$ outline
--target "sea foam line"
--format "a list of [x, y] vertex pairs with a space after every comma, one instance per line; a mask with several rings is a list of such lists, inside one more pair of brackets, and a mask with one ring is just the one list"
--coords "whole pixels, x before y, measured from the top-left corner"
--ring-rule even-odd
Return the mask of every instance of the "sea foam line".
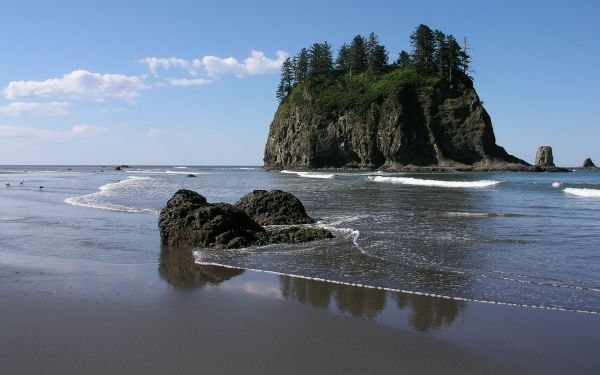
[[308, 178], [325, 179], [331, 179], [335, 178], [335, 174], [330, 174], [314, 172], [293, 171], [287, 170], [282, 170], [281, 173], [288, 174], [295, 174], [299, 176], [300, 177]]
[[133, 176], [128, 176], [126, 179], [116, 182], [106, 184], [99, 187], [99, 191], [81, 196], [65, 198], [64, 202], [71, 205], [77, 206], [123, 212], [152, 214], [156, 215], [160, 212], [155, 209], [134, 207], [113, 203], [107, 202], [106, 199], [112, 196], [115, 196], [115, 190], [131, 188], [139, 188], [138, 184], [142, 181], [152, 181], [153, 179], [149, 177]]
[[[430, 297], [451, 300], [466, 302], [471, 302], [514, 307], [521, 307], [545, 310], [556, 311], [574, 312], [600, 316], [600, 312], [595, 311], [557, 307], [553, 307], [529, 304], [523, 304], [507, 302], [478, 299], [461, 297], [455, 297], [433, 293], [414, 291], [394, 288], [373, 286], [365, 284], [346, 282], [314, 277], [285, 273], [276, 271], [264, 270], [227, 265], [214, 262], [206, 262], [196, 259], [195, 263], [200, 265], [221, 267], [229, 269], [234, 269], [271, 274], [281, 276], [285, 276], [328, 283], [339, 285], [351, 286], [369, 289], [380, 290], [396, 293], [400, 293]], [[199, 256], [198, 251], [195, 256]]]
[[466, 181], [450, 181], [438, 180], [422, 179], [407, 177], [397, 177], [375, 176], [368, 176], [368, 179], [375, 182], [379, 182], [400, 184], [418, 186], [438, 187], [455, 188], [484, 188], [493, 186], [498, 184], [502, 181], [488, 180]]
[[598, 189], [580, 188], [566, 188], [562, 190], [564, 193], [572, 195], [581, 197], [596, 198], [600, 198], [600, 190]]

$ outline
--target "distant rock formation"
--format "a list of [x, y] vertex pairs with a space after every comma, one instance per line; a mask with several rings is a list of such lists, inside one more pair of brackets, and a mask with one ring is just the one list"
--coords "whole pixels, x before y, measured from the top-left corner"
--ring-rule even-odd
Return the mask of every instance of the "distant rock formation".
[[591, 159], [592, 158], [586, 158], [583, 163], [582, 167], [585, 168], [596, 168], [596, 166]]
[[[270, 126], [264, 157], [264, 167], [271, 169], [356, 168], [397, 170], [415, 168], [482, 169], [510, 169], [525, 170], [529, 164], [509, 154], [501, 147], [497, 145], [490, 118], [468, 77], [459, 77], [452, 83], [442, 80], [432, 84], [416, 79], [410, 79], [397, 72], [375, 78], [365, 78], [364, 87], [355, 85], [347, 87], [337, 81], [316, 83], [309, 80], [298, 84], [288, 98], [281, 103]], [[378, 90], [377, 81], [389, 89], [377, 95], [369, 95], [370, 90]]]
[[553, 158], [552, 147], [548, 146], [541, 146], [537, 149], [535, 161], [535, 166], [544, 167], [555, 167], [555, 165], [553, 161]]
[[262, 190], [255, 190], [240, 199], [234, 206], [244, 211], [254, 220], [261, 225], [282, 225], [305, 224], [313, 223], [315, 221], [307, 215], [304, 207], [300, 200], [293, 195], [287, 192], [279, 190], [268, 191]]
[[[281, 191], [256, 191], [245, 196], [237, 204], [241, 208], [225, 203], [208, 203], [205, 197], [191, 190], [182, 189], [177, 191], [160, 213], [158, 224], [162, 243], [174, 247], [195, 246], [228, 249], [276, 243], [298, 243], [334, 237], [331, 232], [322, 228], [296, 226], [281, 228], [265, 229], [244, 211], [245, 208], [263, 223], [269, 223], [304, 224], [312, 221], [305, 212], [302, 203], [292, 194]], [[281, 216], [289, 214], [288, 221]]]

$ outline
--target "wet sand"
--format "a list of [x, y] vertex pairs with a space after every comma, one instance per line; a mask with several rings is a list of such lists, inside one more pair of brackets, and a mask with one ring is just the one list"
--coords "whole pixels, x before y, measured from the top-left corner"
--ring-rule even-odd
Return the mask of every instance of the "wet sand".
[[191, 261], [191, 254], [162, 254], [159, 263], [124, 265], [0, 254], [0, 374], [95, 374], [118, 373], [137, 374], [194, 373], [217, 374], [304, 374], [308, 373], [383, 374], [554, 373], [559, 374], [594, 373], [600, 366], [597, 350], [600, 345], [600, 316], [576, 313], [470, 303], [353, 287], [255, 272], [198, 266]]

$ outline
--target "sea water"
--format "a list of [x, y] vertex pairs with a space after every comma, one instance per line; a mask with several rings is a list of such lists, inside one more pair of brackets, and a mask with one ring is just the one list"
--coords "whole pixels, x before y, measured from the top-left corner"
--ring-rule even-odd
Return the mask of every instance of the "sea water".
[[200, 192], [211, 202], [233, 202], [254, 189], [283, 189], [298, 196], [318, 226], [332, 230], [335, 239], [292, 245], [274, 245], [233, 250], [195, 249], [196, 262], [270, 272], [419, 294], [430, 294], [458, 300], [471, 300], [600, 313], [600, 172], [580, 171], [568, 173], [540, 173], [506, 172], [501, 173], [457, 172], [446, 173], [322, 172], [266, 171], [259, 167], [144, 166], [119, 171], [103, 166], [0, 166], [0, 252], [51, 257], [85, 259], [111, 263], [157, 263], [161, 248], [156, 216], [176, 190], [186, 188]]

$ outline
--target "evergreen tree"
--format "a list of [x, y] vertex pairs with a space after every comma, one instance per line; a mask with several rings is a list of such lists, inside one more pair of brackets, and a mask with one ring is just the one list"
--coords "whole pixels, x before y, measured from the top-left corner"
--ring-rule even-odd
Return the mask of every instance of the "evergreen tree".
[[428, 26], [421, 24], [416, 29], [410, 36], [410, 40], [412, 48], [412, 55], [411, 57], [414, 64], [419, 71], [425, 73], [430, 73], [435, 72], [434, 57], [434, 48], [435, 44], [433, 31]]
[[388, 53], [383, 45], [377, 45], [375, 47], [370, 60], [369, 70], [375, 73], [380, 73], [384, 71], [388, 63]]
[[399, 53], [399, 57], [395, 63], [397, 66], [402, 68], [410, 66], [412, 63], [411, 58], [408, 52], [407, 52], [403, 50]]
[[302, 48], [298, 54], [295, 58], [296, 62], [295, 65], [295, 69], [294, 73], [296, 81], [300, 81], [304, 79], [308, 75], [309, 67], [309, 54], [307, 48]]
[[368, 37], [366, 41], [367, 63], [367, 67], [371, 68], [374, 55], [376, 49], [379, 45], [379, 43], [378, 38], [374, 32], [371, 32]]
[[447, 68], [449, 81], [452, 81], [456, 73], [461, 70], [460, 63], [461, 53], [461, 49], [454, 36], [450, 35], [447, 38], [448, 60], [448, 66]]
[[351, 43], [349, 55], [350, 59], [350, 73], [359, 73], [365, 71], [368, 63], [367, 58], [367, 52], [366, 41], [362, 35], [356, 35]]
[[445, 34], [439, 30], [435, 30], [434, 33], [434, 63], [438, 74], [442, 79], [448, 70], [450, 65], [449, 62], [449, 54], [448, 47], [447, 38]]
[[465, 36], [464, 41], [464, 48], [460, 51], [459, 55], [458, 64], [460, 71], [467, 76], [472, 79], [472, 76], [468, 73], [471, 73], [470, 62], [471, 62], [471, 58], [469, 54], [468, 53], [468, 49], [467, 40]]
[[309, 74], [319, 74], [331, 72], [333, 68], [333, 60], [331, 46], [326, 42], [322, 43], [314, 43], [311, 47], [309, 53]]
[[283, 61], [281, 68], [281, 77], [280, 82], [277, 89], [276, 95], [277, 99], [281, 102], [289, 95], [294, 85], [295, 81], [294, 74], [294, 70], [293, 66], [292, 59], [288, 57]]
[[348, 72], [350, 69], [350, 47], [346, 44], [344, 43], [340, 48], [338, 52], [338, 55], [336, 61], [336, 68], [345, 72]]

